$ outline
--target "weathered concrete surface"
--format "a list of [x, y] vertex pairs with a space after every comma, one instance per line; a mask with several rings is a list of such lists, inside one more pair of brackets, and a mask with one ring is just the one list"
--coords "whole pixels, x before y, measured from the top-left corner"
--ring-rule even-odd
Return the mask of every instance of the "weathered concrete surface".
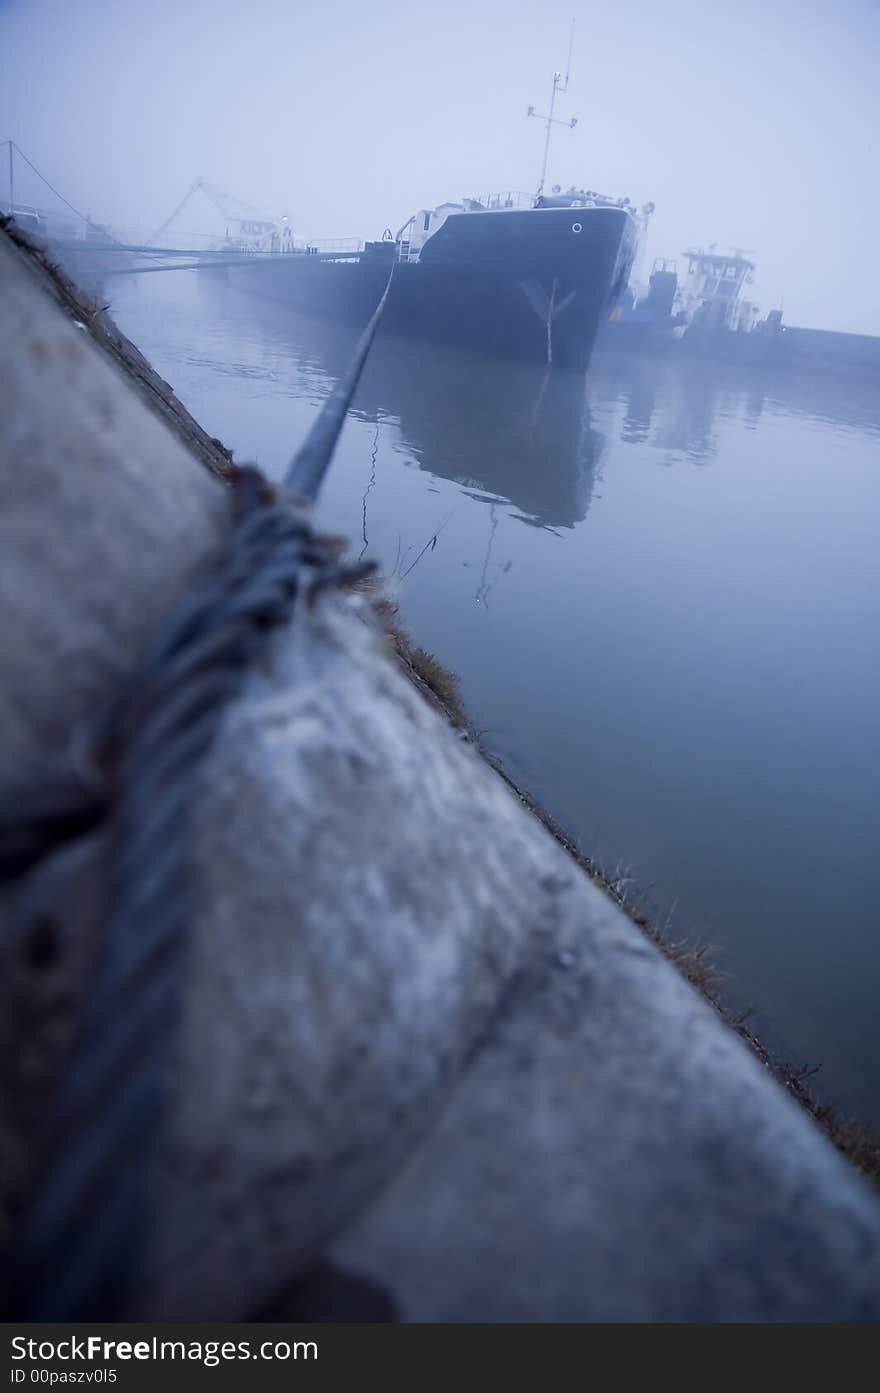
[[587, 915], [579, 891], [568, 897], [550, 945], [536, 953], [508, 991], [489, 1038], [434, 1129], [376, 1204], [331, 1247], [330, 1257], [349, 1276], [369, 1280], [387, 1299], [399, 1321], [839, 1321], [877, 1318], [880, 1308], [880, 1256], [876, 1199], [854, 1182], [853, 1172], [688, 984], [610, 908]]
[[[234, 1318], [248, 1315], [337, 1238], [339, 1259], [390, 1288], [403, 1318], [536, 1319], [687, 1316], [862, 1317], [879, 1311], [880, 1206], [707, 1007], [577, 868], [469, 747], [440, 722], [382, 655], [379, 637], [337, 600], [300, 614], [227, 713], [221, 738], [202, 775], [194, 845], [199, 901], [175, 1100], [160, 1150], [150, 1241], [132, 1314], [144, 1318]], [[171, 604], [214, 559], [227, 533], [223, 488], [193, 460], [0, 237], [0, 623], [9, 637], [0, 670], [0, 716], [5, 758], [36, 757], [61, 750], [78, 721], [112, 698]], [[100, 922], [101, 848], [98, 840], [56, 857], [6, 894], [0, 968], [0, 1049], [11, 1198], [24, 1177], [35, 1121], [64, 1052]], [[48, 962], [33, 938], [53, 924], [61, 951]]]
[[[312, 1256], [398, 1163], [478, 1040], [529, 939], [550, 932], [559, 896], [577, 873], [479, 759], [437, 718], [380, 652], [382, 640], [341, 605], [327, 603], [313, 617], [304, 609], [230, 711], [215, 754], [204, 771], [196, 863], [202, 906], [193, 927], [196, 961], [182, 1044], [177, 1105], [167, 1139], [138, 1314], [240, 1316]], [[0, 538], [8, 584], [0, 608], [12, 658], [0, 672], [0, 715], [6, 719], [8, 756], [24, 758], [61, 750], [76, 723], [112, 697], [173, 602], [213, 559], [227, 532], [223, 488], [187, 456], [87, 338], [46, 298], [39, 283], [8, 255], [0, 324], [4, 426]], [[8, 1005], [5, 1063], [13, 1176], [26, 1173], [29, 1137], [69, 1038], [72, 1009], [90, 968], [100, 907], [100, 843], [48, 862], [8, 896], [3, 987]], [[27, 947], [50, 923], [63, 946], [51, 971]]]
[[43, 756], [62, 749], [75, 722], [95, 710], [128, 671], [184, 589], [207, 570], [222, 545], [228, 527], [225, 489], [195, 462], [179, 438], [137, 400], [110, 361], [54, 300], [48, 278], [37, 279], [0, 231], [0, 630], [3, 636], [0, 713], [5, 759]]

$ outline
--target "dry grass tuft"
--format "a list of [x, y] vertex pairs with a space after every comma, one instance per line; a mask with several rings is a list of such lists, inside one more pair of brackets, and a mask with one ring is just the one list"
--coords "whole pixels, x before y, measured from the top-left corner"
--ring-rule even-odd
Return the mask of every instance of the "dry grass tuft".
[[381, 577], [369, 576], [353, 583], [352, 590], [366, 597], [373, 613], [390, 644], [392, 652], [418, 687], [446, 716], [456, 728], [467, 729], [467, 722], [459, 691], [458, 678], [429, 651], [414, 644], [399, 623], [399, 605]]

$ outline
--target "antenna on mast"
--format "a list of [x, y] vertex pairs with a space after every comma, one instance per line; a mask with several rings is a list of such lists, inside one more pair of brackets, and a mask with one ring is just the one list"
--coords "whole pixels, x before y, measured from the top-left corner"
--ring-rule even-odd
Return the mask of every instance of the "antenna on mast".
[[566, 73], [563, 81], [560, 70], [554, 71], [549, 113], [546, 115], [536, 112], [533, 106], [528, 107], [527, 113], [528, 117], [534, 117], [546, 121], [546, 131], [541, 176], [537, 191], [536, 198], [541, 196], [545, 184], [552, 124], [560, 124], [572, 129], [576, 126], [578, 118], [573, 117], [566, 121], [554, 116], [556, 98], [558, 94], [567, 92], [569, 82], [571, 58], [573, 45], [575, 22], [572, 18]]
[[575, 20], [573, 17], [571, 23], [569, 48], [568, 53], [564, 86], [559, 89], [563, 92], [567, 92], [569, 80], [575, 28]]

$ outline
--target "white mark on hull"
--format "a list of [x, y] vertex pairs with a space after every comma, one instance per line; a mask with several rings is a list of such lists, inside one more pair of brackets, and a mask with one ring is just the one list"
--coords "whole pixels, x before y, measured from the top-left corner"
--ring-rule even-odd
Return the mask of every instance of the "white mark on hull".
[[538, 317], [545, 326], [547, 341], [547, 361], [548, 367], [552, 362], [552, 328], [555, 318], [575, 299], [576, 291], [573, 290], [557, 302], [558, 279], [554, 277], [550, 296], [548, 296], [543, 286], [535, 280], [520, 282], [520, 286]]

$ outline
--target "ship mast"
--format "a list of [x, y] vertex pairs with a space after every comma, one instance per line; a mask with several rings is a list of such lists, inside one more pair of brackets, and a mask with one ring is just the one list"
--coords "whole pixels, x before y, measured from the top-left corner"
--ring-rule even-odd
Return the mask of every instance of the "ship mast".
[[553, 78], [550, 107], [547, 115], [536, 112], [533, 106], [528, 107], [527, 115], [546, 121], [546, 129], [541, 176], [537, 191], [536, 197], [540, 197], [543, 192], [546, 176], [552, 127], [553, 124], [561, 124], [573, 129], [577, 123], [577, 116], [565, 121], [555, 117], [554, 112], [557, 95], [566, 93], [568, 89], [575, 23], [574, 18], [571, 24], [570, 39], [566, 71], [564, 81], [560, 71], [553, 72]]

